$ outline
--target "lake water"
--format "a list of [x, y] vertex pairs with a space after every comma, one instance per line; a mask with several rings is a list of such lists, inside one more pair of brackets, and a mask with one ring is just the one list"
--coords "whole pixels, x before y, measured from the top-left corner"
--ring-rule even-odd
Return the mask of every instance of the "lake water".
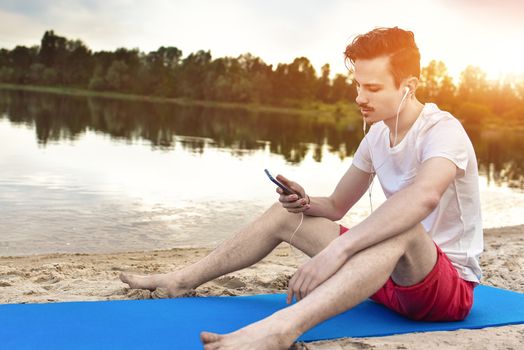
[[[213, 247], [261, 213], [276, 200], [275, 188], [266, 177], [262, 169], [269, 168], [274, 174], [281, 173], [302, 184], [311, 195], [329, 195], [351, 163], [351, 157], [362, 137], [359, 126], [340, 121], [324, 122], [307, 117], [196, 107], [182, 107], [171, 104], [136, 102], [0, 90], [0, 255], [19, 255], [60, 252], [109, 252], [195, 246]], [[479, 159], [484, 227], [524, 224], [523, 157], [524, 134], [500, 133], [468, 129]], [[369, 202], [366, 195], [341, 221], [350, 226], [369, 215]], [[372, 195], [375, 208], [384, 200], [378, 181]]]

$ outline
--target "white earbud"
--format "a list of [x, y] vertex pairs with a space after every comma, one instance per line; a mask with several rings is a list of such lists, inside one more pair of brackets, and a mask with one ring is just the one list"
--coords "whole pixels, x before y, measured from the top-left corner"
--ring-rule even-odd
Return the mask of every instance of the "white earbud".
[[404, 97], [402, 98], [405, 98], [410, 91], [410, 89], [407, 85], [404, 89]]

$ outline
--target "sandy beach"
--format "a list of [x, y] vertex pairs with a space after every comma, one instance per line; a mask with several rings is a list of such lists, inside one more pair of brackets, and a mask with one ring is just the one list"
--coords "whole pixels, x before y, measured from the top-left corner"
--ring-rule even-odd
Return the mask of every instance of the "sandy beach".
[[[143, 274], [166, 272], [195, 261], [208, 253], [209, 249], [174, 249], [170, 250], [101, 254], [53, 254], [18, 257], [0, 257], [0, 303], [41, 303], [71, 301], [162, 298], [167, 296], [163, 290], [153, 292], [129, 289], [117, 279], [120, 271], [132, 271]], [[518, 325], [474, 330], [462, 330], [450, 332], [417, 333], [375, 338], [347, 338], [330, 341], [299, 344], [294, 345], [296, 349], [421, 349], [524, 349], [524, 325]], [[226, 276], [205, 284], [189, 294], [198, 296], [219, 295], [245, 295], [263, 293], [285, 293], [288, 279], [306, 258], [286, 245], [281, 245], [271, 255], [252, 267]], [[485, 252], [481, 259], [483, 271], [483, 284], [524, 292], [524, 225], [485, 230]]]

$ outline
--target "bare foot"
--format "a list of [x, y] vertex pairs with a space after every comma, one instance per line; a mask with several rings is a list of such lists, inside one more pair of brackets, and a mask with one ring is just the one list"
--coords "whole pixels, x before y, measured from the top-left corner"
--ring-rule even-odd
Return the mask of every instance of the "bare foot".
[[204, 350], [224, 350], [228, 349], [233, 350], [284, 350], [289, 348], [300, 334], [298, 331], [290, 330], [287, 332], [281, 322], [271, 317], [247, 326], [235, 332], [223, 335], [207, 332], [202, 332], [200, 336], [201, 340], [204, 345]]
[[169, 297], [172, 298], [180, 296], [190, 291], [191, 288], [183, 286], [183, 284], [177, 281], [176, 277], [173, 273], [163, 274], [158, 274], [146, 276], [142, 276], [125, 273], [121, 273], [119, 277], [122, 282], [128, 284], [130, 288], [137, 289], [146, 289], [152, 291], [156, 290], [158, 288], [166, 289]]

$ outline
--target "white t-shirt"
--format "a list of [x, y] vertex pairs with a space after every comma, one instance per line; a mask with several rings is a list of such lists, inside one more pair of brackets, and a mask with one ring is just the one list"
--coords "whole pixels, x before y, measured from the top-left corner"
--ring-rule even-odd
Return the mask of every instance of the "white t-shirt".
[[459, 170], [456, 177], [443, 194], [437, 207], [421, 223], [434, 241], [449, 258], [461, 277], [467, 281], [480, 282], [481, 271], [478, 259], [483, 250], [483, 234], [481, 218], [477, 162], [474, 150], [470, 140], [460, 122], [449, 113], [441, 110], [434, 104], [428, 103], [401, 142], [394, 147], [390, 147], [389, 129], [382, 121], [371, 126], [366, 138], [362, 140], [354, 156], [353, 165], [368, 173], [376, 172], [384, 193], [387, 198], [412, 183], [422, 163], [432, 157], [443, 157], [452, 161]]

